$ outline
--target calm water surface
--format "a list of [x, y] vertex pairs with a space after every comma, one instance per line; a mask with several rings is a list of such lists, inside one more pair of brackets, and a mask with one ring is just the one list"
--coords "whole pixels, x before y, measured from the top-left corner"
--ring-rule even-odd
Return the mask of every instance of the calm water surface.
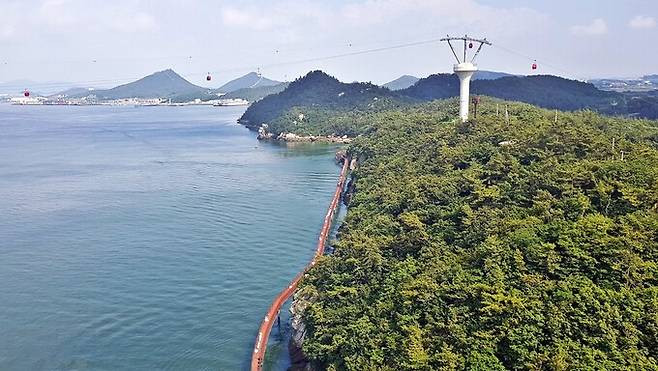
[[[310, 146], [294, 149], [258, 142], [253, 133], [234, 123], [244, 108], [180, 107], [29, 107], [0, 105], [0, 370], [241, 370], [247, 368], [256, 331], [271, 300], [312, 257], [316, 239], [340, 169], [333, 163], [334, 147]], [[287, 368], [286, 344], [275, 337], [268, 364], [274, 370]]]

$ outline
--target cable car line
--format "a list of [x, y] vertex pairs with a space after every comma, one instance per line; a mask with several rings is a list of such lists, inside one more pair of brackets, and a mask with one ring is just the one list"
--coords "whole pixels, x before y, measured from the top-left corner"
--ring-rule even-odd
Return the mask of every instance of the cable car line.
[[559, 71], [566, 75], [579, 80], [586, 81], [587, 79], [580, 78], [578, 74], [572, 72], [564, 69], [555, 65], [544, 60], [540, 61], [538, 59], [528, 55], [511, 49], [501, 45], [495, 42], [492, 46], [506, 52], [523, 58], [531, 61], [531, 70], [537, 70], [540, 64], [548, 67], [554, 70]]
[[[244, 66], [219, 69], [214, 71], [203, 72], [181, 73], [182, 76], [191, 80], [195, 80], [193, 77], [205, 76], [204, 80], [209, 83], [215, 75], [221, 75], [232, 72], [260, 70], [293, 65], [325, 61], [398, 49], [430, 44], [441, 42], [441, 38], [432, 38], [420, 41], [401, 43], [387, 46], [365, 49], [315, 57], [278, 62], [255, 66]], [[139, 75], [138, 77], [77, 81], [61, 83], [42, 83], [36, 84], [36, 86], [46, 88], [55, 88], [59, 87], [66, 88], [73, 86], [116, 85], [134, 81], [144, 77]], [[532, 61], [532, 70], [538, 69], [538, 60], [528, 55], [495, 43], [492, 46], [513, 55]], [[571, 72], [541, 60], [540, 63], [553, 69], [564, 73], [565, 75], [574, 77], [578, 75]], [[280, 49], [274, 51], [278, 57]], [[183, 58], [191, 60], [192, 56], [188, 56]], [[477, 54], [482, 45], [480, 44], [478, 49], [475, 54]], [[472, 43], [465, 46], [471, 48]], [[166, 57], [159, 57], [154, 59], [163, 59]], [[352, 45], [350, 42], [350, 49]]]
[[[263, 69], [315, 62], [330, 60], [353, 56], [379, 52], [434, 43], [439, 41], [439, 38], [420, 41], [404, 43], [383, 47], [367, 49], [318, 57], [300, 59], [255, 66], [245, 66], [229, 68], [206, 72], [186, 73], [180, 73], [184, 77], [212, 76], [212, 74], [219, 75], [229, 72], [244, 71], [252, 71], [258, 69]], [[104, 84], [126, 82], [130, 82], [143, 77], [143, 76], [134, 77], [110, 79], [78, 81], [63, 83], [40, 83], [38, 86], [53, 88], [60, 87], [70, 87], [71, 85], [88, 86], [96, 84]]]

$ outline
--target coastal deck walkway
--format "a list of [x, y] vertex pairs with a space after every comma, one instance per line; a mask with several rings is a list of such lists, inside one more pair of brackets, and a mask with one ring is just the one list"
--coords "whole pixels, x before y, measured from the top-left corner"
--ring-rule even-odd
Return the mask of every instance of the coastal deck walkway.
[[251, 371], [261, 371], [265, 354], [270, 333], [283, 304], [291, 297], [305, 273], [309, 269], [316, 264], [317, 259], [323, 255], [326, 243], [330, 233], [334, 214], [339, 204], [341, 195], [345, 184], [346, 177], [350, 162], [349, 155], [343, 159], [343, 164], [339, 178], [332, 201], [325, 217], [318, 241], [315, 254], [313, 258], [307, 266], [291, 281], [289, 285], [285, 288], [276, 296], [268, 310], [261, 324], [252, 354], [251, 367]]

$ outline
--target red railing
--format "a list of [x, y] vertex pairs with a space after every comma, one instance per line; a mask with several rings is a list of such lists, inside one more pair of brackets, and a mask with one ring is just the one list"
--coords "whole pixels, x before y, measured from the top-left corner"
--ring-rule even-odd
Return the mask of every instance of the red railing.
[[340, 197], [343, 190], [350, 161], [349, 157], [345, 157], [343, 165], [332, 201], [325, 217], [318, 241], [315, 254], [311, 261], [291, 282], [286, 288], [279, 293], [270, 306], [261, 324], [252, 354], [251, 367], [251, 371], [260, 371], [262, 367], [270, 332], [283, 304], [292, 296], [302, 278], [308, 269], [315, 265], [318, 258], [323, 255], [327, 239], [331, 230], [331, 226], [335, 211], [340, 201]]

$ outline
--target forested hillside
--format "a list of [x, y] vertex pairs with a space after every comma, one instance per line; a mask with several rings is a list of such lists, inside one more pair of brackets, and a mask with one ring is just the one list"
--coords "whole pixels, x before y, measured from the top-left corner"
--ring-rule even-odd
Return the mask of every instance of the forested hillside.
[[411, 99], [401, 97], [396, 93], [382, 87], [369, 83], [342, 83], [335, 78], [320, 71], [312, 71], [305, 76], [294, 81], [282, 92], [270, 95], [250, 106], [240, 119], [241, 124], [256, 130], [262, 123], [270, 123], [295, 107], [301, 107], [313, 109], [351, 111], [358, 110], [377, 110], [398, 105]]
[[[255, 130], [262, 124], [268, 124], [275, 135], [285, 131], [314, 134], [332, 134], [321, 121], [313, 122], [312, 118], [323, 118], [327, 116], [321, 111], [366, 112], [374, 112], [437, 99], [442, 99], [459, 96], [459, 79], [453, 74], [437, 74], [421, 79], [406, 89], [392, 91], [367, 83], [356, 83], [346, 84], [320, 71], [314, 71], [290, 84], [288, 88], [277, 94], [270, 95], [249, 107], [239, 121], [245, 125]], [[520, 101], [551, 109], [568, 110], [590, 109], [604, 114], [622, 116], [658, 119], [658, 96], [651, 93], [622, 93], [599, 90], [593, 84], [547, 75], [525, 76], [508, 76], [492, 79], [503, 74], [490, 72], [482, 77], [492, 78], [471, 81], [471, 94], [495, 97], [507, 100]], [[306, 117], [313, 117], [305, 121], [297, 119], [301, 113]]]
[[[507, 100], [517, 100], [547, 108], [566, 110], [591, 109], [608, 114], [620, 115], [632, 113], [626, 103], [626, 97], [622, 94], [614, 92], [600, 90], [591, 84], [549, 75], [538, 75], [534, 76], [510, 76], [492, 80], [476, 80], [471, 83], [471, 94], [491, 96]], [[413, 86], [400, 92], [405, 95], [423, 100], [442, 99], [459, 95], [459, 80], [455, 74], [437, 74], [421, 80]]]
[[435, 102], [412, 108], [361, 115], [364, 133], [348, 149], [360, 162], [354, 174], [355, 190], [333, 255], [324, 257], [307, 275], [296, 297], [311, 301], [304, 314], [307, 331], [303, 349], [315, 365], [331, 370], [477, 370], [658, 369], [658, 131], [654, 122], [606, 117], [590, 112], [560, 113], [555, 123], [555, 113], [524, 104], [510, 104], [510, 122], [495, 113], [495, 102], [484, 99], [478, 120], [456, 125], [457, 107], [455, 100]]

